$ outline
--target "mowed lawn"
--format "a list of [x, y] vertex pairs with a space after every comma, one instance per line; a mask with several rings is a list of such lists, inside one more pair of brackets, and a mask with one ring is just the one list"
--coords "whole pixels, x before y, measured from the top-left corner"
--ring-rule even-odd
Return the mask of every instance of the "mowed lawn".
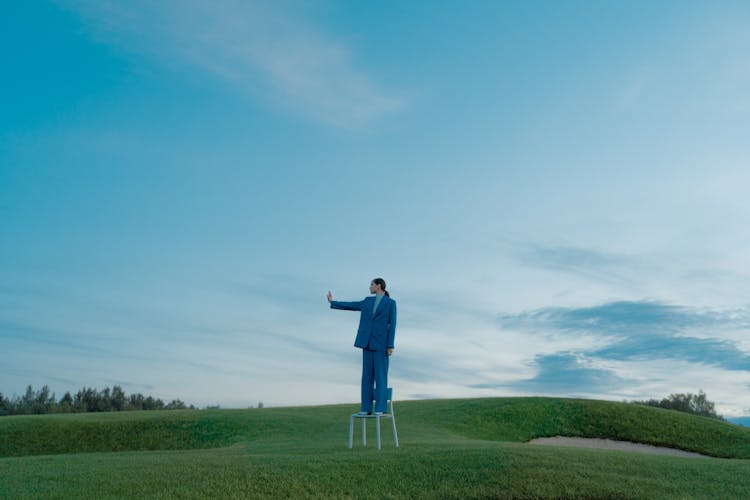
[[[496, 398], [484, 399], [407, 401], [394, 403], [401, 447], [395, 450], [389, 421], [383, 423], [383, 450], [375, 449], [375, 432], [371, 421], [367, 448], [362, 448], [357, 425], [353, 450], [347, 449], [348, 415], [357, 408], [353, 405], [235, 410], [217, 410], [2, 417], [0, 423], [0, 498], [33, 497], [340, 497], [382, 498], [395, 497], [448, 498], [489, 497], [704, 498], [750, 498], [750, 429], [682, 413], [624, 403], [547, 398]], [[558, 435], [609, 438], [678, 448], [724, 458], [685, 458], [616, 451], [561, 448], [524, 444], [532, 438]]]

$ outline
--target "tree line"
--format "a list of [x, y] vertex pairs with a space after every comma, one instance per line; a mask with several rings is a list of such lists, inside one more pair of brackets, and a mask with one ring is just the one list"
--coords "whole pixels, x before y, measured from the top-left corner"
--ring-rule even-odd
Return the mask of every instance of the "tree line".
[[0, 392], [0, 416], [59, 413], [111, 412], [113, 411], [196, 409], [193, 405], [187, 405], [178, 398], [167, 403], [160, 399], [138, 393], [127, 395], [120, 386], [106, 387], [102, 390], [84, 387], [74, 395], [68, 392], [58, 399], [46, 384], [37, 391], [30, 384], [23, 395], [6, 398]]
[[640, 404], [674, 410], [722, 420], [725, 419], [716, 413], [714, 403], [708, 400], [706, 394], [701, 390], [696, 394], [689, 393], [671, 394], [667, 397], [660, 400], [652, 399], [641, 401], [633, 401], [633, 403]]

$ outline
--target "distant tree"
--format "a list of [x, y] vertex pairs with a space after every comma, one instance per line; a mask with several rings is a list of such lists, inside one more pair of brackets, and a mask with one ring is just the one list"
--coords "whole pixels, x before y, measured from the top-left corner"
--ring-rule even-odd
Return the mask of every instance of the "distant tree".
[[150, 396], [147, 396], [143, 403], [143, 410], [159, 410], [164, 408], [164, 402], [160, 399], [156, 399]]
[[66, 392], [61, 398], [58, 403], [57, 408], [58, 406], [58, 412], [63, 413], [71, 413], [73, 410], [73, 398], [70, 393], [71, 392]]
[[28, 385], [22, 397], [15, 396], [13, 399], [2, 397], [0, 400], [0, 415], [37, 414], [42, 414], [54, 412], [57, 408], [57, 404], [55, 400], [55, 395], [51, 393], [49, 387], [45, 385], [39, 391], [35, 391], [31, 385]]
[[0, 393], [0, 416], [3, 416], [10, 415], [11, 409], [11, 401], [5, 398], [4, 397], [2, 393]]
[[96, 405], [97, 411], [102, 412], [108, 412], [113, 410], [110, 387], [106, 387], [101, 392], [97, 391], [96, 396]]
[[264, 408], [263, 402], [261, 401], [259, 401], [257, 408], [261, 409]]
[[122, 411], [127, 409], [127, 399], [124, 391], [119, 385], [115, 385], [112, 389], [110, 396], [110, 403], [112, 410], [117, 411]]
[[101, 391], [95, 388], [83, 387], [73, 396], [70, 392], [66, 392], [58, 402], [48, 386], [44, 386], [36, 392], [30, 384], [22, 396], [14, 396], [11, 400], [0, 393], [0, 416], [24, 414], [99, 412], [132, 410], [187, 409], [195, 409], [193, 405], [189, 406], [179, 399], [172, 400], [169, 404], [165, 404], [161, 399], [139, 394], [128, 396], [120, 386], [106, 387]]
[[687, 393], [671, 394], [666, 398], [660, 400], [652, 399], [644, 401], [634, 401], [634, 403], [647, 405], [684, 412], [717, 419], [723, 420], [723, 418], [715, 412], [715, 407], [714, 403], [708, 400], [706, 395], [701, 389], [697, 394]]
[[138, 393], [133, 395], [132, 393], [128, 401], [130, 409], [135, 410], [144, 410], [144, 402], [145, 398], [142, 394]]
[[55, 397], [54, 393], [50, 394], [50, 388], [45, 384], [35, 395], [33, 412], [36, 414], [43, 414], [50, 413], [56, 405]]
[[172, 401], [163, 407], [168, 410], [186, 409], [188, 408], [185, 403], [178, 399], [176, 399]]
[[76, 394], [74, 401], [74, 407], [77, 412], [95, 412], [99, 411], [98, 398], [99, 400], [99, 394], [96, 389], [84, 387]]
[[34, 408], [36, 400], [35, 393], [32, 386], [28, 385], [25, 392], [17, 406], [16, 414], [29, 414], [33, 413]]

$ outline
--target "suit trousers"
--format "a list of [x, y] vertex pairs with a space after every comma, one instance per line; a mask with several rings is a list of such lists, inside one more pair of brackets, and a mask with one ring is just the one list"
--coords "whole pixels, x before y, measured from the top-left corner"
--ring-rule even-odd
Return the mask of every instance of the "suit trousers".
[[366, 349], [363, 350], [363, 358], [361, 388], [361, 411], [369, 413], [373, 411], [372, 405], [374, 399], [376, 402], [375, 411], [386, 413], [387, 411], [386, 391], [387, 387], [387, 375], [389, 364], [389, 358], [385, 351], [377, 351]]

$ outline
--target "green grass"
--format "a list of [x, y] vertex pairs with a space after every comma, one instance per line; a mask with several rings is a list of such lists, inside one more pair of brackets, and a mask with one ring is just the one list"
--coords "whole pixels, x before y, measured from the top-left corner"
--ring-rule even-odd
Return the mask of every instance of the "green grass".
[[[253, 410], [179, 411], [13, 417], [0, 417], [0, 479], [0, 498], [31, 497], [379, 497], [464, 498], [469, 497], [750, 498], [750, 460], [750, 429], [710, 419], [646, 406], [598, 401], [543, 398], [504, 398], [395, 402], [401, 448], [395, 450], [388, 421], [383, 430], [383, 448], [379, 453], [374, 446], [374, 427], [370, 427], [368, 447], [363, 449], [355, 432], [355, 449], [347, 449], [348, 416], [355, 408], [344, 405]], [[674, 447], [727, 459], [697, 459], [600, 450], [571, 449], [523, 444], [531, 438], [558, 435], [610, 438]]]

